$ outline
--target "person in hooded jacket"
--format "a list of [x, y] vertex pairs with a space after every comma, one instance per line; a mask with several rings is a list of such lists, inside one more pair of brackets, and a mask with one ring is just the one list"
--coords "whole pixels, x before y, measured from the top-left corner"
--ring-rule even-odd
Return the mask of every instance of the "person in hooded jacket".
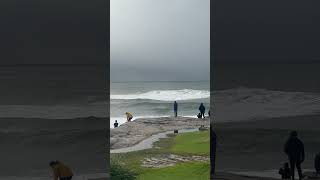
[[205, 118], [205, 108], [202, 102], [199, 107], [199, 112], [200, 110], [201, 117]]
[[303, 143], [298, 137], [298, 133], [296, 131], [292, 131], [290, 134], [290, 136], [286, 142], [285, 145], [284, 150], [288, 157], [290, 165], [291, 175], [291, 179], [294, 180], [295, 168], [296, 167], [298, 172], [299, 178], [301, 180], [303, 177], [302, 172], [301, 165], [305, 158], [304, 144]]

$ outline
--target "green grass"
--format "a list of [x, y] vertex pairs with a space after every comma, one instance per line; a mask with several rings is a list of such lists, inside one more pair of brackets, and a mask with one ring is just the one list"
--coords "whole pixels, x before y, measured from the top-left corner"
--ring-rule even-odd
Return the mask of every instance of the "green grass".
[[135, 180], [136, 178], [136, 173], [124, 167], [117, 163], [113, 162], [111, 162], [111, 173], [110, 171], [111, 179], [114, 180]]
[[126, 169], [132, 171], [136, 176], [138, 180], [176, 180], [180, 179], [189, 180], [205, 180], [209, 179], [209, 174], [210, 166], [209, 162], [200, 162], [180, 163], [173, 167], [159, 168], [147, 168], [141, 167], [141, 160], [147, 157], [156, 157], [160, 155], [167, 154], [192, 155], [198, 155], [209, 156], [210, 148], [210, 136], [208, 131], [200, 131], [198, 132], [185, 133], [176, 135], [172, 134], [166, 138], [162, 139], [154, 144], [155, 148], [150, 149], [146, 150], [127, 153], [115, 154], [111, 154], [112, 163], [113, 162], [120, 165]]
[[182, 180], [180, 179], [187, 180], [206, 180], [210, 179], [210, 174], [209, 170], [210, 168], [210, 164], [208, 163], [199, 163], [196, 162], [192, 163], [185, 163], [177, 165], [173, 167], [170, 167], [158, 169], [153, 169], [147, 170], [142, 174], [138, 176], [137, 180]]
[[171, 150], [173, 153], [180, 154], [188, 154], [205, 155], [209, 155], [210, 151], [210, 138], [209, 131], [201, 131], [197, 132], [187, 133], [181, 134], [179, 135], [174, 138], [173, 147], [172, 145]]

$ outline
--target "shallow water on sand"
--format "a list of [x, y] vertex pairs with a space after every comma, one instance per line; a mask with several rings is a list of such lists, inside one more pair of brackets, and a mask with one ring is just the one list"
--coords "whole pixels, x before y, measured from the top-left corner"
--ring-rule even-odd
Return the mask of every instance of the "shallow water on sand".
[[[125, 153], [130, 152], [143, 150], [147, 149], [151, 149], [153, 147], [153, 143], [154, 143], [158, 141], [162, 138], [166, 138], [168, 134], [172, 134], [174, 132], [172, 131], [167, 131], [161, 133], [155, 134], [146, 139], [131, 147], [124, 148], [118, 149], [110, 150], [110, 153]], [[178, 131], [180, 133], [194, 132], [199, 130], [197, 129], [183, 129]]]

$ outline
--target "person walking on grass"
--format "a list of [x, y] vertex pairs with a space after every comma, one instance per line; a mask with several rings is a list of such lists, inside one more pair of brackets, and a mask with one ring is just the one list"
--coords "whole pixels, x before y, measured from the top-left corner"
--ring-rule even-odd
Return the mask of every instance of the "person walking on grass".
[[177, 117], [178, 111], [178, 104], [175, 100], [174, 102], [174, 117]]
[[52, 169], [53, 173], [53, 176], [54, 180], [71, 180], [73, 176], [73, 172], [72, 171], [69, 167], [58, 161], [51, 161], [49, 164], [49, 165]]
[[298, 172], [299, 178], [299, 180], [301, 180], [303, 177], [302, 173], [301, 164], [304, 160], [305, 158], [304, 145], [302, 141], [298, 138], [298, 134], [296, 131], [292, 131], [289, 138], [285, 144], [284, 150], [288, 157], [290, 165], [291, 175], [291, 179], [294, 180], [295, 168], [296, 167]]
[[199, 107], [200, 115], [201, 113], [201, 119], [202, 117], [205, 118], [205, 108], [202, 102]]

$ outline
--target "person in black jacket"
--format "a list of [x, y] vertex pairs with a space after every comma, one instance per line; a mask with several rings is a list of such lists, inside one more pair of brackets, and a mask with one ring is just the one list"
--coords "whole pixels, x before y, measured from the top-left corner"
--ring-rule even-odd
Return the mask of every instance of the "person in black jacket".
[[116, 119], [114, 125], [114, 128], [117, 128], [118, 127], [118, 123]]
[[174, 117], [177, 117], [178, 113], [178, 104], [175, 100], [174, 102]]
[[298, 135], [298, 133], [296, 131], [292, 131], [289, 138], [285, 144], [285, 148], [284, 150], [288, 157], [290, 164], [291, 175], [291, 179], [294, 180], [295, 168], [296, 166], [297, 168], [300, 180], [303, 178], [301, 167], [301, 163], [303, 162], [305, 158], [304, 145], [302, 141], [297, 137]]
[[199, 112], [200, 110], [201, 117], [205, 118], [205, 108], [202, 102], [199, 107]]

